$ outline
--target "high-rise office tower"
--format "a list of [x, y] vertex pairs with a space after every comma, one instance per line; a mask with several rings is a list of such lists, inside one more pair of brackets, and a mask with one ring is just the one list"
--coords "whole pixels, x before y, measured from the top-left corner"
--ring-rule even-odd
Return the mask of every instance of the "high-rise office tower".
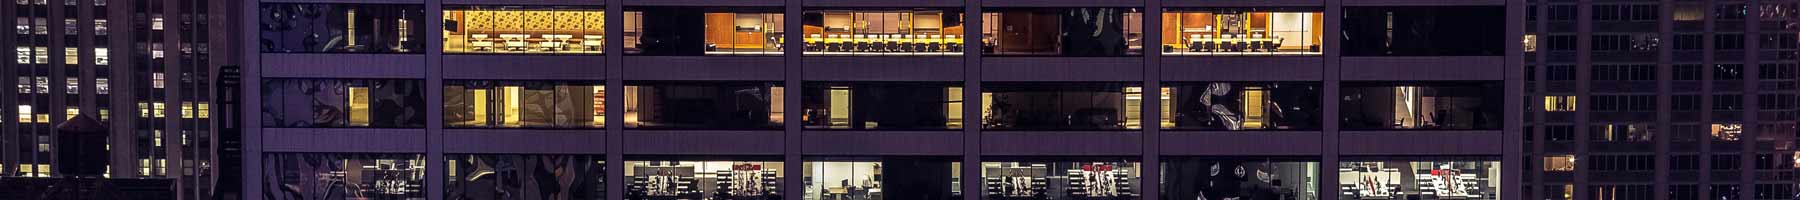
[[209, 75], [217, 66], [237, 61], [240, 34], [230, 28], [239, 26], [234, 16], [222, 15], [239, 3], [187, 0], [18, 0], [0, 9], [15, 19], [3, 21], [16, 30], [4, 33], [10, 38], [3, 43], [16, 49], [9, 52], [18, 59], [1, 66], [18, 88], [0, 93], [0, 103], [9, 117], [5, 118], [0, 155], [0, 176], [23, 177], [60, 177], [54, 166], [64, 162], [52, 158], [56, 148], [55, 126], [77, 115], [97, 118], [111, 129], [107, 148], [111, 154], [107, 176], [114, 178], [163, 178], [176, 180], [178, 199], [197, 199], [209, 196], [214, 176], [211, 148]]
[[1532, 199], [1798, 199], [1795, 173], [1800, 171], [1796, 128], [1796, 68], [1800, 45], [1800, 1], [1728, 1], [1548, 1], [1530, 0], [1525, 17], [1525, 91], [1524, 155], [1525, 167], [1523, 194]]

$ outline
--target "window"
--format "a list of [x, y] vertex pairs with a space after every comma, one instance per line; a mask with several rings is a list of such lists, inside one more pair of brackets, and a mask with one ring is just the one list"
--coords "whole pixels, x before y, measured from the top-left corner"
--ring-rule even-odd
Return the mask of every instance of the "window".
[[[376, 154], [354, 153], [269, 153], [264, 159], [269, 172], [265, 172], [264, 181], [268, 184], [289, 186], [290, 190], [271, 191], [273, 196], [291, 197], [301, 199], [321, 199], [342, 198], [346, 196], [374, 196], [417, 199], [426, 198], [424, 193], [426, 157], [421, 154]], [[332, 184], [319, 184], [322, 177], [337, 181]], [[356, 187], [343, 187], [347, 185], [380, 186], [360, 188]]]
[[1673, 21], [1682, 22], [1695, 22], [1704, 20], [1705, 16], [1705, 7], [1700, 5], [1684, 4], [1672, 6], [1674, 7]]
[[1698, 191], [1698, 186], [1689, 184], [1679, 184], [1677, 185], [1669, 185], [1668, 198], [1671, 199], [1700, 199], [1701, 197]]
[[1553, 5], [1549, 7], [1549, 19], [1553, 21], [1573, 21], [1576, 15], [1576, 10], [1577, 10], [1575, 5]]
[[1679, 111], [1694, 111], [1698, 110], [1702, 108], [1702, 98], [1698, 95], [1671, 95], [1671, 106], [1672, 110]]
[[963, 89], [959, 83], [943, 82], [917, 82], [893, 83], [883, 82], [833, 83], [816, 82], [807, 84], [802, 94], [802, 108], [805, 129], [814, 129], [901, 130], [937, 130], [960, 129], [963, 123]]
[[1680, 171], [1695, 170], [1699, 169], [1699, 165], [1698, 156], [1694, 155], [1675, 155], [1670, 157], [1670, 169], [1673, 170]]
[[1098, 82], [994, 82], [983, 84], [981, 109], [984, 129], [997, 130], [1120, 130], [1141, 128], [1141, 100], [1143, 90], [1134, 84]]
[[1744, 35], [1740, 34], [1715, 34], [1715, 43], [1714, 48], [1718, 50], [1740, 50], [1744, 48]]
[[1765, 80], [1788, 80], [1795, 79], [1796, 75], [1800, 75], [1796, 73], [1796, 67], [1800, 65], [1800, 64], [1790, 63], [1767, 63], [1759, 65], [1759, 78]]
[[1144, 30], [1141, 11], [1135, 8], [988, 8], [982, 16], [985, 23], [981, 30], [983, 35], [983, 54], [997, 56], [1057, 56], [1076, 57], [1140, 55], [1144, 52], [1141, 39]]
[[1494, 82], [1345, 82], [1341, 99], [1341, 111], [1343, 126], [1349, 130], [1416, 129], [1455, 130], [1499, 130], [1502, 103], [1492, 101], [1504, 99], [1501, 84]]
[[1679, 34], [1674, 37], [1674, 45], [1672, 48], [1675, 50], [1703, 50], [1703, 36], [1698, 34]]
[[1714, 73], [1713, 80], [1739, 80], [1743, 79], [1745, 71], [1742, 64], [1717, 64], [1714, 68], [1713, 75]]
[[1739, 155], [1711, 155], [1711, 160], [1710, 162], [1711, 170], [1735, 170], [1739, 169], [1742, 164], [1740, 161], [1741, 159]]
[[1764, 34], [1760, 35], [1762, 38], [1758, 45], [1762, 49], [1770, 49], [1768, 50], [1783, 49], [1790, 50], [1800, 48], [1800, 35], [1790, 34]]
[[1592, 65], [1592, 80], [1601, 81], [1652, 81], [1656, 80], [1655, 69], [1655, 65]]
[[1717, 95], [1713, 95], [1713, 110], [1743, 110], [1743, 100], [1741, 95], [1729, 94], [1721, 94]]
[[1544, 169], [1545, 172], [1573, 172], [1576, 167], [1576, 157], [1572, 155], [1555, 155], [1553, 156], [1547, 156], [1543, 157]]
[[1599, 185], [1595, 186], [1590, 186], [1591, 197], [1587, 199], [1599, 200], [1626, 200], [1649, 199], [1654, 199], [1654, 195], [1651, 185]]
[[961, 55], [964, 51], [965, 37], [964, 15], [960, 10], [938, 9], [821, 9], [806, 11], [803, 17], [805, 36], [805, 55], [844, 56], [946, 56]]
[[779, 8], [771, 7], [630, 7], [625, 15], [624, 51], [630, 55], [664, 56], [739, 55], [748, 56], [777, 56], [782, 54], [781, 46], [785, 20]]
[[1656, 134], [1655, 126], [1653, 124], [1639, 123], [1599, 123], [1590, 127], [1590, 135], [1589, 140], [1593, 141], [1612, 142], [1650, 142]]
[[1575, 80], [1576, 74], [1575, 66], [1569, 65], [1551, 65], [1546, 67], [1546, 80], [1551, 81], [1566, 81]]
[[1657, 5], [1593, 5], [1592, 7], [1594, 20], [1599, 21], [1649, 21], [1654, 22], [1659, 16], [1659, 10]]
[[1762, 200], [1769, 200], [1790, 199], [1796, 196], [1796, 189], [1800, 186], [1790, 182], [1791, 183], [1765, 184], [1754, 184], [1754, 191], [1755, 199]]
[[[1500, 179], [1504, 176], [1498, 174], [1500, 163], [1496, 161], [1479, 161], [1479, 159], [1443, 158], [1387, 159], [1364, 159], [1348, 158], [1346, 162], [1340, 162], [1338, 172], [1340, 176], [1338, 185], [1342, 185], [1343, 189], [1338, 199], [1372, 199], [1380, 197], [1405, 196], [1409, 194], [1433, 193], [1442, 198], [1448, 198], [1478, 200], [1498, 200]], [[1395, 184], [1409, 182], [1414, 184]], [[1447, 190], [1441, 188], [1457, 188]]]
[[1715, 6], [1714, 18], [1718, 20], [1744, 20], [1749, 14], [1750, 10], [1746, 4], [1740, 3], [1718, 3], [1720, 4]]
[[1643, 172], [1652, 171], [1655, 167], [1655, 160], [1653, 155], [1594, 155], [1589, 157], [1589, 161], [1586, 162], [1589, 170], [1602, 171], [1626, 172], [1628, 171]]
[[1743, 131], [1743, 125], [1739, 123], [1716, 123], [1711, 125], [1711, 131], [1710, 131], [1713, 141], [1738, 141]]
[[1548, 51], [1576, 51], [1576, 36], [1572, 35], [1550, 35], [1547, 41]]
[[1710, 186], [1710, 191], [1711, 195], [1707, 199], [1740, 199], [1739, 190], [1739, 186], [1732, 184], [1716, 184]]
[[393, 79], [306, 79], [277, 78], [263, 80], [263, 94], [262, 125], [271, 128], [296, 127], [363, 127], [386, 128], [418, 128], [424, 126], [425, 116], [424, 89], [420, 80]]
[[1577, 100], [1576, 96], [1544, 96], [1545, 105], [1544, 107], [1546, 112], [1574, 112], [1577, 108]]
[[1671, 69], [1672, 71], [1672, 78], [1675, 80], [1701, 80], [1701, 77], [1703, 77], [1703, 69], [1705, 68], [1700, 65], [1692, 64], [1678, 64], [1676, 65], [1672, 65]]
[[1320, 162], [1314, 161], [1275, 157], [1246, 157], [1242, 158], [1224, 157], [1172, 157], [1163, 159], [1162, 190], [1160, 199], [1248, 199], [1268, 196], [1283, 197], [1287, 199], [1310, 200], [1321, 199], [1317, 195], [1318, 188], [1313, 185], [1321, 178], [1319, 174]]
[[1614, 35], [1599, 34], [1591, 36], [1591, 50], [1604, 52], [1613, 51], [1646, 52], [1653, 52], [1659, 50], [1659, 37], [1655, 34]]
[[804, 190], [804, 199], [874, 200], [890, 199], [951, 199], [958, 198], [952, 194], [961, 190], [958, 180], [962, 180], [960, 162], [952, 162], [947, 159], [890, 157], [882, 158], [877, 161], [808, 161], [803, 164], [803, 173], [808, 180]]
[[284, 53], [291, 52], [357, 53], [420, 53], [425, 39], [423, 6], [415, 4], [342, 4], [320, 3], [265, 3], [260, 7], [262, 29], [261, 40], [262, 52]]
[[1551, 125], [1549, 126], [1545, 126], [1545, 136], [1546, 140], [1554, 142], [1563, 141], [1573, 141], [1575, 138], [1575, 130], [1574, 126], [1566, 125]]
[[[1041, 198], [1048, 196], [1082, 196], [1099, 199], [1139, 199], [1139, 194], [1135, 193], [1133, 185], [1137, 183], [1139, 178], [1139, 163], [1130, 161], [1068, 161], [1064, 162], [982, 162], [982, 185], [986, 188], [992, 188], [983, 193], [984, 200], [1028, 199]], [[1049, 185], [1061, 185], [1067, 188], [1051, 189]]]
[[447, 80], [444, 87], [444, 118], [446, 127], [465, 128], [597, 128], [604, 126], [604, 102], [605, 96], [604, 87], [600, 81], [503, 81]]
[[624, 199], [633, 200], [672, 199], [704, 199], [708, 197], [720, 199], [779, 199], [782, 194], [783, 170], [784, 163], [777, 161], [691, 161], [667, 160], [665, 161], [627, 161], [624, 175], [629, 179], [628, 187], [638, 191], [626, 193]]
[[627, 82], [624, 90], [626, 111], [625, 122], [626, 128], [643, 129], [723, 129], [746, 130], [771, 130], [780, 128], [784, 118], [784, 90], [779, 82], [747, 82]]
[[1522, 36], [1522, 44], [1525, 52], [1536, 52], [1539, 44], [1537, 38], [1537, 34], [1526, 34]]
[[1656, 104], [1656, 95], [1593, 95], [1591, 103], [1592, 109], [1597, 112], [1654, 112]]
[[1797, 101], [1795, 94], [1758, 94], [1759, 99], [1758, 103], [1761, 110], [1793, 110], [1796, 106]]
[[[490, 198], [496, 194], [535, 194], [535, 192], [554, 191], [561, 197], [572, 199], [604, 199], [606, 170], [604, 156], [592, 155], [528, 155], [506, 154], [452, 154], [444, 156], [447, 162], [444, 181], [445, 196], [449, 199], [475, 199]], [[544, 180], [557, 180], [552, 184], [540, 182]], [[517, 187], [532, 184], [534, 187]], [[516, 166], [514, 167], [492, 167], [494, 166]]]
[[1169, 9], [1164, 12], [1161, 27], [1164, 37], [1161, 42], [1165, 55], [1321, 55], [1323, 35], [1324, 14], [1318, 9], [1262, 8], [1199, 8], [1194, 9]]
[[1504, 23], [1505, 10], [1503, 6], [1420, 6], [1416, 7], [1344, 7], [1342, 50], [1344, 56], [1501, 56], [1504, 48], [1504, 26], [1492, 26]]
[[1165, 108], [1162, 115], [1165, 129], [1202, 130], [1318, 130], [1321, 122], [1320, 98], [1321, 90], [1319, 83], [1313, 82], [1188, 82], [1186, 83], [1169, 83], [1163, 94]]
[[444, 24], [444, 33], [443, 51], [447, 53], [522, 53], [559, 54], [600, 53], [604, 48], [604, 13], [601, 7], [523, 6], [458, 6], [452, 5], [445, 8], [443, 12]]

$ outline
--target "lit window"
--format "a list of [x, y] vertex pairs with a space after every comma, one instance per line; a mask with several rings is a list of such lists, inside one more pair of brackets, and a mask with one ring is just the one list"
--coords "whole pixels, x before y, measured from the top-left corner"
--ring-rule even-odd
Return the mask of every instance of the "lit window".
[[95, 65], [110, 65], [110, 60], [108, 50], [108, 48], [94, 48], [93, 50], [95, 55], [94, 62]]
[[1316, 9], [1274, 8], [1208, 8], [1202, 9], [1170, 10], [1162, 14], [1165, 21], [1160, 25], [1165, 36], [1159, 43], [1166, 55], [1320, 55], [1324, 37], [1323, 24], [1326, 15]]
[[1577, 106], [1577, 98], [1574, 96], [1545, 96], [1544, 99], [1545, 103], [1544, 107], [1546, 112], [1571, 112], [1576, 110]]
[[65, 54], [64, 56], [64, 60], [63, 64], [68, 65], [80, 65], [79, 53], [79, 49], [77, 48], [66, 47], [63, 49]]
[[1722, 141], [1738, 141], [1743, 130], [1742, 124], [1732, 123], [1728, 124], [1712, 124], [1710, 133], [1715, 140]]
[[197, 105], [197, 109], [196, 114], [198, 118], [200, 118], [204, 119], [209, 118], [210, 114], [208, 113], [210, 112], [209, 105], [208, 103], [200, 103]]
[[164, 88], [165, 75], [162, 73], [152, 73], [152, 77], [151, 84], [152, 82], [152, 87], [155, 88], [159, 89]]
[[109, 94], [110, 89], [109, 80], [108, 78], [96, 78], [96, 92], [99, 94]]
[[1555, 156], [1546, 156], [1543, 158], [1544, 170], [1548, 172], [1572, 172], [1576, 166], [1576, 158], [1572, 155], [1557, 155]]
[[33, 112], [31, 105], [18, 105], [18, 122], [23, 123], [29, 123], [34, 121], [32, 115], [33, 117], [32, 111]]
[[1527, 34], [1523, 35], [1522, 44], [1525, 52], [1533, 52], [1537, 51], [1537, 39], [1535, 34]]
[[74, 118], [75, 116], [79, 115], [80, 111], [79, 107], [70, 106], [65, 108], [65, 120]]
[[349, 125], [358, 127], [369, 126], [370, 122], [370, 88], [366, 87], [348, 87], [349, 104]]
[[193, 103], [189, 102], [185, 102], [181, 103], [181, 117], [184, 119], [191, 119], [195, 117], [194, 112], [194, 107]]
[[65, 94], [80, 94], [80, 81], [79, 77], [65, 77]]
[[160, 15], [152, 18], [151, 27], [152, 30], [163, 30], [163, 24], [164, 20]]
[[164, 117], [164, 113], [165, 107], [164, 103], [158, 102], [153, 102], [152, 104], [151, 102], [152, 108], [150, 112], [153, 117], [160, 118]]

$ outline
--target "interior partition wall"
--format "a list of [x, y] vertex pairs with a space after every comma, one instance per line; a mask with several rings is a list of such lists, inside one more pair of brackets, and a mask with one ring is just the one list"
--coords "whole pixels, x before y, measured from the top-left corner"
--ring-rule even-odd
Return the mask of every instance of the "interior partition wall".
[[[260, 108], [235, 112], [248, 117], [244, 168], [247, 199], [297, 199], [353, 196], [410, 199], [773, 199], [794, 200], [883, 199], [977, 200], [982, 199], [1525, 199], [1516, 174], [1526, 170], [1521, 121], [1523, 77], [1521, 36], [1525, 6], [1519, 1], [1313, 1], [1225, 2], [1190, 0], [930, 0], [926, 1], [772, 0], [711, 1], [573, 0], [386, 0], [352, 3], [334, 0], [267, 0], [245, 3], [244, 26], [247, 82], [245, 102]], [[286, 22], [294, 31], [264, 26]], [[282, 16], [260, 11], [280, 7]]]

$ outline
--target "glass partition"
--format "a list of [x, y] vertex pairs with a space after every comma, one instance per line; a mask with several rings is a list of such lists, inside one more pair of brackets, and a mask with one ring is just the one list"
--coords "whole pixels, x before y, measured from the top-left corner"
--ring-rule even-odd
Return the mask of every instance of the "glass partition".
[[1318, 82], [1177, 82], [1168, 84], [1163, 90], [1164, 105], [1162, 127], [1171, 130], [1319, 130], [1322, 122], [1321, 103], [1321, 88]]
[[1499, 199], [1499, 187], [1501, 182], [1500, 163], [1496, 161], [1445, 159], [1425, 160], [1419, 159], [1383, 159], [1379, 160], [1340, 162], [1338, 184], [1341, 189], [1340, 199], [1355, 200], [1394, 199], [1424, 199], [1428, 200], [1447, 199], [1492, 200]]
[[1206, 56], [1213, 55], [1236, 56], [1309, 55], [1321, 55], [1324, 19], [1323, 13], [1318, 8], [1182, 8], [1180, 9], [1165, 9], [1161, 26], [1163, 37], [1161, 44], [1164, 55], [1189, 56]]
[[264, 156], [261, 188], [268, 193], [269, 199], [355, 199], [349, 197], [356, 197], [368, 199], [425, 199], [424, 187], [427, 174], [425, 156], [420, 154], [320, 153], [271, 153]]
[[259, 10], [261, 51], [273, 53], [420, 53], [426, 36], [424, 32], [424, 6], [417, 4], [353, 4], [331, 3], [263, 3]]
[[741, 55], [746, 56], [778, 56], [782, 54], [785, 27], [784, 18], [780, 8], [710, 7], [630, 7], [625, 14], [624, 47], [627, 54], [634, 55], [665, 56]]
[[446, 80], [444, 88], [444, 114], [445, 126], [455, 128], [599, 128], [604, 126], [605, 96], [603, 81], [494, 81], [472, 80]]
[[982, 198], [988, 200], [1132, 200], [1139, 199], [1136, 185], [1140, 178], [1138, 162], [1119, 161], [1105, 162], [1089, 162], [1085, 161], [1067, 162], [982, 162], [983, 186], [987, 189]]
[[981, 111], [984, 129], [993, 130], [1121, 130], [1141, 128], [1141, 121], [1142, 89], [1137, 84], [1125, 83], [1099, 82], [1085, 83], [1077, 82], [995, 82], [983, 84]]
[[936, 159], [886, 158], [881, 161], [815, 161], [807, 162], [803, 165], [806, 182], [804, 200], [949, 200], [960, 199], [960, 163]]
[[939, 130], [960, 129], [962, 125], [963, 89], [958, 82], [858, 82], [856, 83], [807, 83], [802, 95], [805, 128], [810, 129], [894, 130]]
[[624, 93], [626, 109], [625, 122], [626, 128], [643, 129], [721, 129], [744, 130], [779, 130], [783, 125], [784, 89], [779, 82], [764, 82], [746, 81], [744, 82], [627, 82]]
[[447, 53], [528, 53], [551, 54], [598, 54], [604, 50], [604, 12], [602, 7], [535, 6], [453, 6], [446, 6], [443, 16], [444, 20], [443, 49]]
[[570, 199], [603, 200], [605, 195], [605, 157], [597, 155], [536, 155], [452, 154], [446, 156], [446, 173], [444, 184], [446, 199], [493, 199], [508, 198], [531, 199]]
[[1162, 199], [1228, 200], [1233, 199], [1320, 200], [1319, 188], [1320, 184], [1319, 172], [1322, 170], [1319, 162], [1288, 158], [1233, 158], [1211, 157], [1178, 157], [1163, 159]]
[[963, 51], [964, 37], [963, 15], [961, 11], [945, 9], [920, 9], [823, 9], [806, 11], [803, 17], [805, 36], [805, 55], [850, 56], [947, 56], [960, 55]]
[[750, 200], [782, 200], [783, 163], [776, 161], [627, 161], [625, 175], [629, 184], [624, 199], [633, 200], [706, 199]]
[[1141, 10], [1134, 8], [984, 8], [982, 34], [983, 54], [997, 56], [1058, 56], [1081, 57], [1142, 55], [1143, 51], [1142, 47], [1143, 23]]
[[422, 128], [425, 124], [425, 106], [423, 81], [414, 79], [316, 79], [274, 78], [263, 80], [261, 118], [263, 126], [267, 128], [312, 127], [362, 127], [385, 128]]
[[1341, 94], [1341, 120], [1344, 130], [1501, 130], [1504, 89], [1498, 81], [1479, 81], [1459, 82], [1439, 81], [1437, 82], [1344, 82]]

